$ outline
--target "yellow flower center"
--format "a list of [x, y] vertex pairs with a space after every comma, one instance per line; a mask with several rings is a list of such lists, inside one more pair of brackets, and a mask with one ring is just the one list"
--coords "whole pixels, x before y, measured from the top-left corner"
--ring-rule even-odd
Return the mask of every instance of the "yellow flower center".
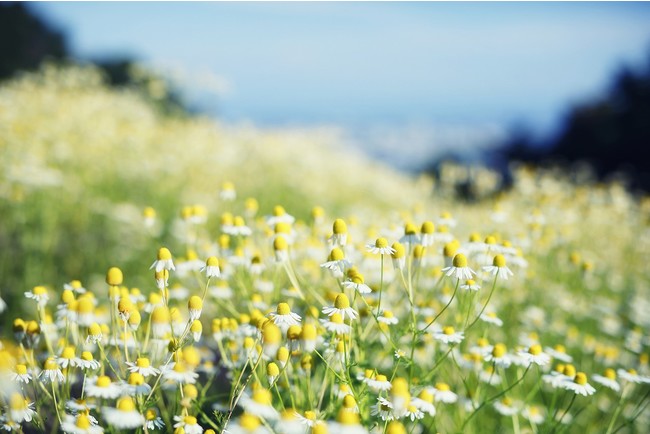
[[98, 387], [102, 387], [102, 388], [110, 386], [111, 382], [110, 378], [107, 376], [101, 376], [97, 378], [96, 385]]
[[435, 230], [435, 228], [434, 224], [430, 221], [426, 221], [422, 224], [421, 229], [421, 233], [424, 234], [433, 234]]
[[286, 240], [283, 236], [279, 235], [274, 239], [274, 250], [277, 251], [283, 251], [287, 249], [288, 248], [288, 244]]
[[148, 358], [137, 358], [136, 362], [136, 366], [142, 368], [146, 368], [150, 366], [150, 362]]
[[185, 424], [191, 425], [195, 425], [197, 424], [197, 420], [196, 417], [192, 416], [185, 416], [184, 421]]
[[333, 226], [333, 233], [337, 235], [340, 235], [348, 233], [347, 226], [345, 222], [345, 221], [339, 218], [334, 221]]
[[138, 372], [134, 372], [129, 375], [128, 382], [128, 384], [134, 386], [138, 386], [144, 384], [144, 376]]
[[537, 344], [530, 346], [529, 350], [527, 351], [532, 355], [538, 355], [542, 353], [542, 349], [541, 345]]
[[336, 296], [335, 303], [335, 308], [340, 309], [346, 309], [350, 307], [350, 303], [348, 297], [344, 294], [339, 294]]
[[339, 261], [344, 259], [344, 253], [340, 248], [336, 247], [331, 250], [330, 255], [330, 260], [333, 261]]
[[35, 286], [32, 291], [33, 294], [38, 296], [45, 295], [47, 294], [47, 290], [46, 287], [42, 286]]
[[57, 363], [53, 357], [49, 357], [44, 364], [44, 369], [47, 370], [54, 370], [58, 369]]
[[406, 235], [413, 235], [417, 234], [417, 230], [416, 226], [412, 223], [406, 223], [405, 226], [404, 231]]
[[492, 351], [492, 356], [496, 358], [498, 358], [502, 357], [506, 354], [507, 350], [506, 346], [505, 345], [501, 343], [497, 343], [494, 347]]
[[124, 397], [119, 400], [118, 400], [116, 408], [121, 411], [126, 412], [130, 412], [135, 410], [135, 405], [133, 401], [130, 397]]
[[375, 247], [378, 248], [383, 248], [381, 249], [388, 247], [388, 241], [385, 239], [387, 238], [379, 237], [381, 238], [377, 238], [375, 242]]
[[439, 391], [450, 391], [450, 388], [448, 384], [444, 383], [436, 383], [435, 388]]
[[609, 379], [611, 380], [615, 380], [616, 378], [616, 372], [611, 368], [607, 368], [604, 372], [604, 376]]
[[[407, 434], [407, 430], [406, 429], [402, 423], [398, 421], [391, 421], [388, 425], [385, 432], [387, 434]], [[415, 407], [409, 407], [409, 411], [415, 411]]]
[[398, 259], [404, 257], [405, 253], [405, 249], [403, 245], [398, 242], [394, 242], [396, 243], [393, 243], [392, 248], [396, 251], [391, 255], [393, 259]]
[[169, 249], [165, 247], [161, 247], [158, 251], [157, 255], [157, 259], [160, 260], [168, 260], [173, 258]]
[[270, 406], [272, 402], [272, 396], [269, 390], [261, 387], [256, 389], [253, 393], [252, 398], [256, 403]]
[[348, 394], [344, 396], [343, 401], [343, 407], [349, 409], [355, 408], [357, 404], [356, 400], [355, 399], [352, 394]]
[[195, 296], [191, 296], [188, 302], [188, 309], [193, 310], [202, 310], [203, 301], [202, 301], [201, 297], [194, 295]]
[[111, 286], [118, 286], [122, 284], [123, 280], [123, 274], [121, 270], [119, 268], [115, 267], [111, 267], [107, 272], [106, 279], [106, 283]]
[[219, 259], [214, 256], [210, 256], [206, 261], [206, 265], [209, 266], [214, 267], [218, 267], [219, 265]]
[[148, 409], [145, 414], [145, 416], [146, 420], [151, 421], [155, 420], [157, 417], [157, 413], [152, 409]]
[[447, 326], [443, 327], [443, 333], [446, 335], [453, 335], [455, 332], [454, 328], [451, 326]]
[[239, 423], [241, 427], [251, 432], [258, 428], [262, 424], [258, 417], [248, 413], [243, 413], [240, 417]]
[[574, 377], [576, 374], [576, 370], [574, 366], [570, 364], [565, 365], [563, 372], [565, 376]]
[[77, 416], [76, 425], [77, 427], [81, 429], [86, 429], [90, 428], [91, 424], [89, 417], [85, 413], [81, 413]]
[[467, 259], [465, 255], [460, 253], [454, 256], [453, 261], [453, 266], [458, 268], [462, 268], [467, 267]]
[[499, 254], [495, 256], [493, 260], [493, 266], [501, 268], [506, 266], [506, 261], [504, 256], [500, 254]]
[[587, 378], [586, 374], [582, 372], [579, 372], [575, 374], [574, 381], [576, 384], [583, 385], [587, 384]]
[[337, 313], [335, 313], [331, 315], [330, 320], [332, 323], [339, 324], [343, 324], [343, 320], [341, 314]]
[[20, 375], [24, 375], [27, 374], [27, 369], [26, 365], [22, 364], [18, 364], [17, 366], [16, 364], [16, 373]]
[[289, 315], [291, 312], [289, 305], [286, 303], [282, 302], [277, 305], [277, 311], [276, 309], [277, 315]]

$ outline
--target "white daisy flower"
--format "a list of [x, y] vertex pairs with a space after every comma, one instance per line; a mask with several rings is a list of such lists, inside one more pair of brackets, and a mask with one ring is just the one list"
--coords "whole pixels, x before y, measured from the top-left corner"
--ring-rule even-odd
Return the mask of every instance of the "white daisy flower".
[[452, 326], [446, 326], [440, 331], [436, 331], [432, 333], [434, 339], [435, 339], [446, 344], [456, 344], [461, 342], [464, 338], [464, 332], [456, 332]]
[[344, 247], [347, 243], [348, 231], [347, 226], [344, 220], [339, 218], [334, 221], [333, 226], [333, 233], [328, 240], [332, 245]]
[[205, 265], [200, 270], [201, 272], [205, 272], [207, 278], [219, 278], [221, 275], [219, 264], [219, 259], [214, 256], [210, 256], [206, 261]]
[[386, 238], [381, 237], [377, 238], [375, 242], [367, 244], [366, 247], [367, 251], [373, 254], [390, 255], [395, 254], [395, 249], [389, 246]]
[[371, 406], [371, 415], [380, 417], [384, 421], [390, 421], [395, 419], [393, 412], [393, 407], [391, 402], [385, 398], [381, 396], [377, 398], [377, 402]]
[[484, 360], [487, 362], [493, 363], [497, 366], [505, 369], [511, 366], [513, 362], [512, 357], [507, 353], [507, 349], [505, 345], [501, 343], [495, 344], [490, 353], [484, 356]]
[[130, 372], [136, 372], [140, 374], [144, 377], [152, 376], [156, 376], [160, 374], [160, 370], [155, 368], [151, 366], [148, 358], [137, 358], [135, 362], [126, 362], [127, 367]]
[[472, 279], [472, 276], [477, 273], [467, 265], [467, 259], [465, 255], [461, 253], [457, 253], [453, 259], [452, 266], [449, 266], [442, 269], [442, 271], [445, 275], [449, 277], [453, 277], [459, 280], [467, 281]]
[[353, 290], [361, 294], [368, 294], [372, 292], [372, 289], [367, 285], [364, 282], [363, 276], [359, 272], [351, 277], [351, 279], [347, 281], [342, 284], [345, 288]]
[[167, 381], [180, 384], [194, 384], [198, 377], [197, 373], [189, 369], [184, 362], [172, 362], [162, 369], [162, 378]]
[[282, 327], [284, 326], [288, 327], [294, 325], [299, 325], [301, 320], [301, 316], [293, 312], [292, 312], [288, 304], [284, 302], [281, 302], [277, 305], [276, 312], [269, 313], [269, 315], [276, 325]]
[[241, 398], [238, 403], [246, 412], [257, 415], [262, 418], [268, 420], [276, 420], [279, 418], [279, 414], [272, 404], [272, 396], [270, 391], [262, 387], [258, 387], [253, 392], [251, 396], [244, 394]]
[[616, 379], [616, 373], [613, 369], [609, 368], [605, 370], [604, 375], [595, 374], [592, 376], [592, 380], [597, 383], [604, 386], [609, 388], [617, 392], [620, 391], [620, 386]]
[[486, 312], [482, 314], [481, 313], [480, 319], [484, 322], [495, 325], [498, 327], [502, 327], [503, 325], [503, 321], [499, 318], [497, 316], [495, 312]]
[[494, 257], [492, 265], [484, 266], [482, 269], [486, 272], [504, 280], [509, 280], [507, 279], [515, 274], [506, 266], [506, 260], [504, 256], [499, 254]]
[[518, 413], [519, 409], [511, 399], [506, 397], [501, 400], [494, 403], [493, 406], [498, 413], [504, 416], [512, 416]]
[[442, 402], [448, 404], [456, 403], [458, 399], [458, 395], [451, 391], [449, 386], [445, 383], [437, 383], [435, 386], [427, 389], [434, 397], [434, 402]]
[[398, 318], [394, 316], [393, 312], [389, 310], [386, 310], [381, 313], [381, 315], [377, 317], [377, 320], [382, 323], [389, 325], [394, 325], [398, 323], [399, 322]]
[[578, 372], [573, 379], [573, 381], [566, 381], [563, 385], [564, 389], [572, 391], [577, 394], [585, 396], [591, 395], [597, 391], [587, 382], [587, 376], [582, 372]]
[[390, 382], [385, 375], [380, 374], [372, 378], [366, 379], [366, 383], [370, 389], [376, 393], [384, 392], [390, 390], [392, 386]]
[[493, 367], [489, 366], [479, 374], [479, 381], [492, 385], [496, 385], [501, 384], [501, 376], [496, 373]]
[[183, 428], [186, 434], [203, 434], [203, 429], [197, 422], [196, 417], [192, 416], [179, 416], [175, 415], [173, 418], [176, 423], [174, 424], [174, 428]]
[[348, 334], [352, 331], [350, 325], [344, 323], [342, 317], [340, 313], [333, 313], [329, 318], [329, 320], [320, 320], [324, 328], [328, 331], [334, 333], [338, 335], [343, 334]]
[[32, 376], [28, 371], [26, 365], [22, 364], [16, 364], [15, 371], [10, 374], [12, 381], [19, 383], [23, 383], [28, 384], [32, 380]]
[[159, 415], [159, 411], [155, 408], [151, 408], [146, 411], [145, 416], [146, 423], [147, 429], [152, 430], [156, 430], [164, 428], [165, 424], [161, 417]]
[[86, 378], [85, 391], [86, 396], [107, 399], [114, 399], [118, 397], [122, 394], [123, 388], [118, 384], [111, 381], [109, 377], [104, 375], [102, 376], [91, 378]]
[[526, 351], [518, 351], [517, 356], [521, 358], [524, 363], [524, 366], [527, 366], [531, 364], [536, 364], [540, 366], [547, 365], [551, 360], [550, 356], [542, 351], [542, 347], [538, 344], [534, 344]]
[[481, 287], [476, 281], [472, 279], [467, 279], [464, 284], [460, 285], [461, 290], [472, 291], [478, 291]]
[[323, 307], [322, 310], [323, 313], [331, 317], [333, 314], [338, 313], [340, 314], [343, 320], [345, 320], [346, 315], [353, 320], [358, 317], [357, 311], [353, 309], [350, 305], [349, 299], [345, 294], [341, 293], [336, 296], [334, 306], [332, 307]]
[[646, 384], [650, 383], [650, 377], [646, 376], [643, 376], [639, 374], [633, 369], [628, 370], [618, 369], [617, 372], [618, 375], [622, 380], [638, 384]]
[[418, 396], [411, 399], [411, 404], [413, 405], [421, 411], [427, 414], [432, 417], [436, 415], [436, 409], [434, 405], [434, 396], [427, 389], [423, 389], [418, 395]]
[[104, 432], [103, 428], [94, 423], [93, 422], [93, 417], [85, 413], [80, 413], [75, 416], [71, 415], [65, 415], [61, 425], [61, 429], [64, 433], [71, 434], [100, 434]]
[[555, 359], [565, 363], [570, 363], [574, 360], [571, 356], [566, 353], [566, 350], [563, 345], [559, 344], [554, 347], [556, 348], [546, 347], [544, 348], [544, 352], [545, 352]]
[[35, 286], [32, 291], [28, 291], [24, 293], [25, 297], [36, 301], [39, 307], [44, 307], [47, 303], [49, 299], [49, 295], [48, 295], [46, 287], [42, 286]]
[[420, 238], [417, 233], [417, 229], [415, 225], [411, 223], [407, 223], [404, 228], [404, 234], [399, 240], [400, 243], [412, 246], [420, 243]]
[[145, 422], [145, 418], [137, 410], [132, 398], [127, 396], [119, 399], [115, 408], [113, 407], [103, 407], [102, 410], [103, 417], [107, 424], [118, 429], [132, 429], [144, 426]]
[[49, 357], [44, 364], [44, 368], [39, 375], [42, 382], [46, 384], [52, 382], [62, 382], [66, 380], [62, 372], [59, 368], [54, 357]]
[[526, 406], [521, 412], [521, 416], [523, 417], [533, 424], [537, 425], [541, 425], [545, 420], [545, 416], [541, 408], [537, 406]]
[[30, 401], [21, 394], [16, 392], [11, 395], [9, 402], [9, 411], [7, 412], [11, 420], [19, 424], [23, 422], [31, 422], [36, 413], [34, 409], [34, 403]]

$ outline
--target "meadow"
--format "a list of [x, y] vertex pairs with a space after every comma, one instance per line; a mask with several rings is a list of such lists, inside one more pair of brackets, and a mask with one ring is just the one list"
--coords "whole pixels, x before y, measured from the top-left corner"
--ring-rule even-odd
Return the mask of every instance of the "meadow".
[[[443, 166], [439, 179], [404, 175], [351, 151], [336, 129], [262, 130], [250, 125], [225, 125], [206, 117], [165, 113], [157, 102], [168, 92], [163, 81], [150, 80], [145, 88], [116, 90], [105, 85], [101, 74], [91, 67], [47, 66], [38, 72], [23, 75], [0, 86], [0, 337], [0, 424], [5, 431], [87, 433], [116, 432], [239, 433], [645, 433], [650, 425], [650, 294], [647, 264], [650, 257], [650, 199], [630, 194], [620, 183], [595, 183], [587, 170], [570, 173], [517, 167], [511, 189], [499, 190], [499, 175], [481, 167]], [[476, 201], [460, 198], [458, 185], [468, 187]]]

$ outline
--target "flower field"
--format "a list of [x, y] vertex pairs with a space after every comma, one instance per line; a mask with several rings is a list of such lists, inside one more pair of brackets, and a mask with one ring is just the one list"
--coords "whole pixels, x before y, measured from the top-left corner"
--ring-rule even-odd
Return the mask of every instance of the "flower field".
[[[438, 180], [405, 176], [350, 151], [337, 130], [260, 130], [248, 125], [228, 126], [203, 117], [163, 114], [152, 101], [165, 89], [153, 87], [149, 99], [133, 89], [109, 89], [92, 67], [48, 67], [0, 86], [0, 377], [0, 426], [7, 431], [86, 433], [117, 432], [240, 433], [645, 433], [650, 425], [650, 274], [650, 201], [631, 195], [619, 184], [596, 184], [587, 175], [517, 168], [512, 189], [497, 191], [498, 176], [484, 169], [445, 165]], [[456, 186], [467, 182], [478, 200], [469, 203], [458, 198]]]

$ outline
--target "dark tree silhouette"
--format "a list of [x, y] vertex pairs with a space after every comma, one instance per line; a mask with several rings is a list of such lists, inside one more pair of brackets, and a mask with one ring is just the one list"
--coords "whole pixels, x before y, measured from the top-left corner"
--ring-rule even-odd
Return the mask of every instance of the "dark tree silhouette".
[[625, 67], [616, 76], [613, 85], [605, 95], [593, 101], [577, 106], [571, 110], [559, 135], [546, 143], [536, 142], [524, 134], [519, 134], [504, 146], [505, 153], [509, 159], [539, 164], [548, 161], [564, 163], [588, 162], [601, 180], [616, 174], [622, 174], [632, 188], [650, 191], [650, 55], [644, 67], [637, 70]]
[[67, 55], [66, 39], [63, 33], [49, 26], [22, 3], [2, 2], [0, 6], [0, 79], [10, 78], [16, 71], [34, 69], [38, 67], [45, 58], [62, 59]]

